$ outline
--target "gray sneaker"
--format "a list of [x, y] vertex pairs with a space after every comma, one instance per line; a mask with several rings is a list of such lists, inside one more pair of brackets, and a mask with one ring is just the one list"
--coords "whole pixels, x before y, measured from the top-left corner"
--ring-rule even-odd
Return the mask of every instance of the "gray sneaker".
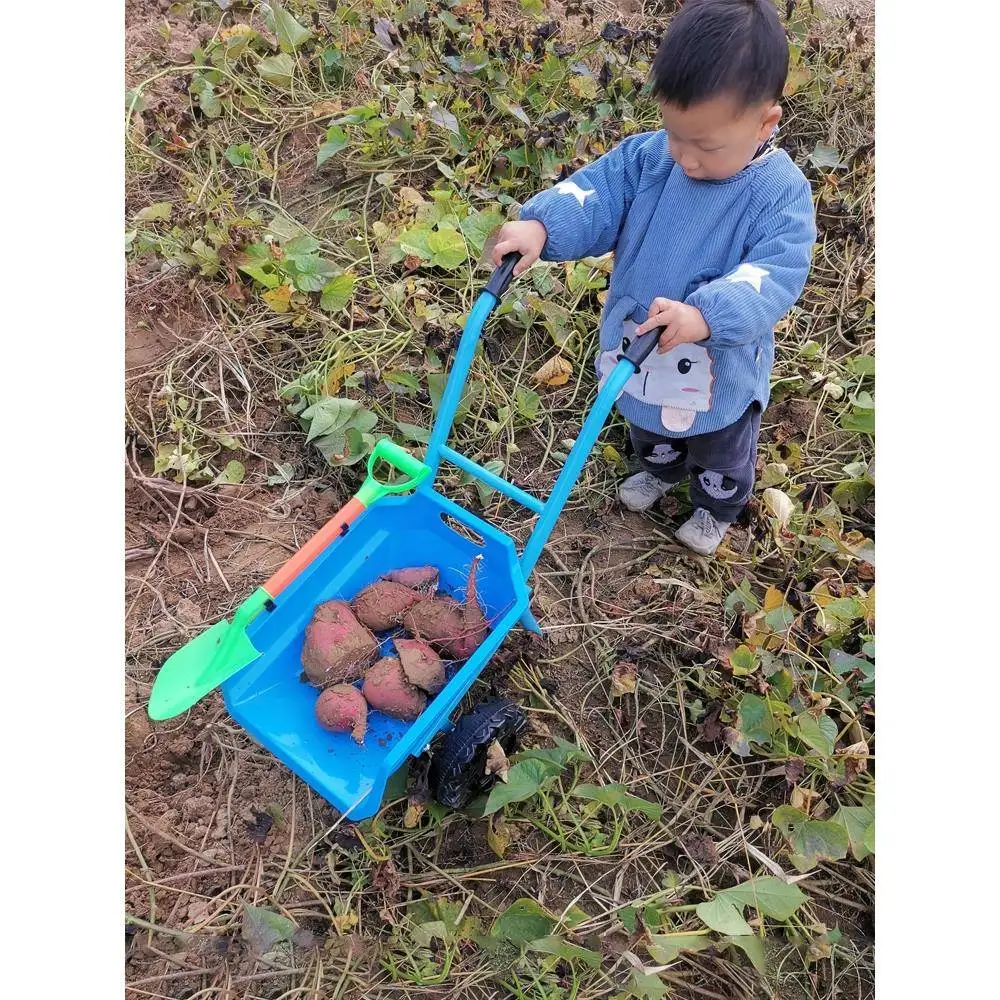
[[731, 523], [718, 521], [704, 508], [697, 508], [694, 513], [675, 533], [675, 537], [690, 549], [704, 556], [712, 555], [721, 542]]
[[619, 501], [628, 509], [637, 512], [643, 512], [649, 510], [659, 499], [673, 488], [676, 484], [666, 483], [648, 471], [642, 471], [624, 480], [619, 487], [618, 492]]

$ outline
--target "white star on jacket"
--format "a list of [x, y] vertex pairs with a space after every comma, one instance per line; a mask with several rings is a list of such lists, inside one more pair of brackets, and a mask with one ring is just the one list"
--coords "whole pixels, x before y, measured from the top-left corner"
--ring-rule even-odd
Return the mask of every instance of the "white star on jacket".
[[761, 279], [769, 275], [769, 271], [746, 262], [740, 265], [738, 269], [731, 274], [727, 276], [727, 280], [733, 283], [744, 282], [751, 285], [759, 294], [761, 291]]
[[554, 189], [562, 194], [566, 194], [571, 195], [576, 198], [580, 206], [583, 207], [586, 198], [596, 193], [594, 189], [582, 190], [574, 181], [564, 180], [554, 185]]

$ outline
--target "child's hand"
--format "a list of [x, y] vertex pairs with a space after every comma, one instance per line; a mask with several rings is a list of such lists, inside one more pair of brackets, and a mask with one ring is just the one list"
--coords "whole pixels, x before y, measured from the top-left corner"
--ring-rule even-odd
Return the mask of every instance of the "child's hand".
[[538, 260], [547, 239], [547, 232], [543, 224], [535, 220], [506, 222], [500, 230], [492, 254], [494, 265], [499, 266], [504, 255], [513, 252], [519, 252], [522, 256], [513, 273], [516, 277]]
[[647, 320], [636, 328], [637, 336], [659, 327], [664, 328], [659, 338], [657, 352], [663, 354], [681, 343], [692, 343], [707, 339], [710, 335], [710, 330], [701, 313], [697, 308], [678, 301], [658, 297], [653, 300]]

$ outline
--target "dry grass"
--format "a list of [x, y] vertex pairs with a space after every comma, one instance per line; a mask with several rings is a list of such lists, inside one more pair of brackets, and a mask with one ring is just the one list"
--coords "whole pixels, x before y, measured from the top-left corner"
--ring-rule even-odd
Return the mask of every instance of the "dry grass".
[[[129, 261], [128, 455], [127, 883], [129, 996], [195, 1000], [432, 997], [610, 998], [627, 995], [635, 962], [653, 966], [627, 908], [661, 907], [664, 927], [686, 932], [702, 926], [691, 910], [714, 891], [789, 864], [786, 841], [767, 819], [790, 796], [781, 755], [738, 758], [698, 724], [741, 688], [720, 666], [743, 627], [721, 604], [741, 581], [797, 597], [817, 578], [844, 589], [857, 586], [866, 567], [813, 546], [845, 467], [871, 460], [871, 440], [838, 427], [845, 401], [824, 385], [859, 386], [852, 359], [872, 352], [873, 190], [870, 43], [843, 21], [826, 19], [810, 28], [810, 67], [841, 83], [789, 98], [785, 146], [801, 162], [818, 141], [852, 157], [850, 169], [816, 178], [821, 235], [808, 292], [780, 331], [775, 403], [766, 413], [761, 466], [787, 466], [779, 485], [802, 505], [794, 538], [779, 535], [757, 500], [715, 561], [700, 560], [675, 545], [670, 534], [686, 510], [681, 499], [644, 518], [620, 511], [610, 502], [620, 467], [592, 460], [535, 573], [535, 609], [548, 634], [541, 641], [514, 634], [472, 692], [502, 691], [527, 706], [537, 746], [558, 735], [580, 746], [590, 759], [565, 782], [620, 783], [664, 808], [659, 823], [630, 812], [610, 853], [591, 848], [614, 824], [559, 811], [563, 839], [541, 830], [530, 807], [507, 815], [511, 843], [502, 859], [490, 848], [485, 821], [431, 812], [414, 828], [404, 824], [404, 799], [388, 804], [372, 824], [349, 825], [233, 724], [215, 694], [172, 723], [151, 726], [143, 709], [158, 664], [178, 645], [232, 609], [355, 490], [357, 469], [331, 470], [305, 439], [277, 394], [305, 371], [327, 372], [348, 359], [375, 382], [369, 404], [381, 419], [429, 420], [427, 399], [392, 396], [378, 377], [394, 368], [423, 373], [425, 339], [446, 340], [450, 330], [413, 327], [414, 294], [397, 305], [383, 294], [401, 275], [374, 250], [374, 223], [400, 224], [399, 187], [428, 188], [439, 176], [434, 160], [460, 161], [437, 132], [407, 159], [351, 149], [342, 168], [314, 169], [320, 129], [310, 107], [333, 96], [344, 108], [373, 98], [392, 72], [361, 19], [366, 69], [336, 91], [299, 89], [283, 98], [248, 76], [239, 84], [258, 107], [209, 122], [191, 118], [187, 94], [169, 81], [191, 79], [191, 66], [172, 67], [140, 46], [130, 54], [130, 85], [155, 75], [141, 123], [130, 129], [128, 215], [159, 200], [174, 204], [173, 224], [193, 232], [256, 212], [293, 218], [319, 239], [325, 257], [357, 273], [356, 310], [330, 316], [311, 305], [293, 316], [274, 314], [246, 284], [234, 299], [227, 274], [208, 278], [150, 252]], [[819, 862], [802, 885], [809, 902], [781, 927], [768, 922], [768, 972], [760, 975], [736, 949], [683, 952], [659, 977], [674, 997], [863, 998], [873, 994], [873, 861]], [[576, 428], [595, 388], [587, 371], [545, 396], [541, 417], [529, 426], [494, 419], [552, 349], [546, 333], [505, 323], [491, 328], [493, 359], [477, 368], [484, 395], [458, 436], [466, 454], [507, 461], [505, 475], [542, 494], [559, 470], [551, 455]], [[521, 896], [536, 899], [560, 919], [584, 911], [571, 939], [602, 954], [600, 967], [489, 950], [461, 930], [429, 941], [414, 931], [413, 904], [421, 898], [445, 900], [483, 928]], [[248, 469], [241, 486], [180, 483], [152, 470], [158, 448], [186, 440], [216, 469], [236, 456]], [[246, 905], [280, 912], [314, 935], [314, 945], [254, 954], [241, 939]], [[488, 271], [471, 267], [454, 275], [414, 274], [425, 302], [439, 304], [446, 317], [467, 310]], [[248, 14], [197, 3], [167, 22], [202, 39]], [[632, 27], [659, 26], [651, 11], [599, 2], [590, 27], [574, 17], [573, 31], [594, 38], [608, 17]], [[229, 170], [221, 153], [239, 141], [259, 146], [274, 169], [259, 178]], [[493, 497], [484, 514], [519, 540], [526, 536], [523, 513]], [[844, 509], [842, 530], [874, 535], [871, 500]], [[625, 657], [637, 667], [638, 689], [621, 697], [612, 690], [611, 667]], [[491, 12], [507, 33], [531, 31], [515, 4], [492, 2]], [[476, 507], [475, 492], [454, 476], [441, 489]], [[638, 101], [630, 132], [655, 126], [655, 116]], [[603, 441], [624, 453], [624, 425], [614, 420]], [[599, 304], [588, 294], [575, 307], [591, 326]], [[508, 191], [519, 200], [541, 181], [526, 177]], [[844, 937], [824, 953], [822, 931], [837, 926]], [[149, 39], [152, 22], [134, 20], [130, 38]], [[191, 148], [163, 147], [175, 128]], [[287, 482], [267, 482], [282, 464], [292, 468]], [[859, 713], [855, 721], [871, 744], [871, 719]], [[577, 358], [586, 359], [593, 342], [583, 337]]]

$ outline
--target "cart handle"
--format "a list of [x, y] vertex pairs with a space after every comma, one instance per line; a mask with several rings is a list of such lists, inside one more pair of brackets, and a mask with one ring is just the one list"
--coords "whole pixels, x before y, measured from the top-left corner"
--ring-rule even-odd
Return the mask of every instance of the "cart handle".
[[486, 286], [485, 290], [493, 295], [498, 300], [502, 297], [511, 283], [515, 267], [521, 258], [521, 254], [515, 251], [504, 255], [499, 266], [494, 271]]
[[623, 351], [616, 356], [619, 362], [624, 359], [629, 361], [633, 364], [636, 374], [640, 372], [641, 366], [656, 346], [663, 328], [659, 327], [654, 329], [630, 342], [625, 338], [622, 343]]
[[476, 298], [465, 324], [455, 356], [452, 362], [426, 450], [424, 461], [430, 471], [430, 478], [423, 483], [423, 489], [431, 489], [442, 457], [442, 453], [453, 425], [455, 415], [462, 397], [482, 330], [487, 320], [512, 281], [514, 268], [521, 258], [521, 254], [513, 252], [503, 256], [501, 263], [493, 272], [486, 287]]

